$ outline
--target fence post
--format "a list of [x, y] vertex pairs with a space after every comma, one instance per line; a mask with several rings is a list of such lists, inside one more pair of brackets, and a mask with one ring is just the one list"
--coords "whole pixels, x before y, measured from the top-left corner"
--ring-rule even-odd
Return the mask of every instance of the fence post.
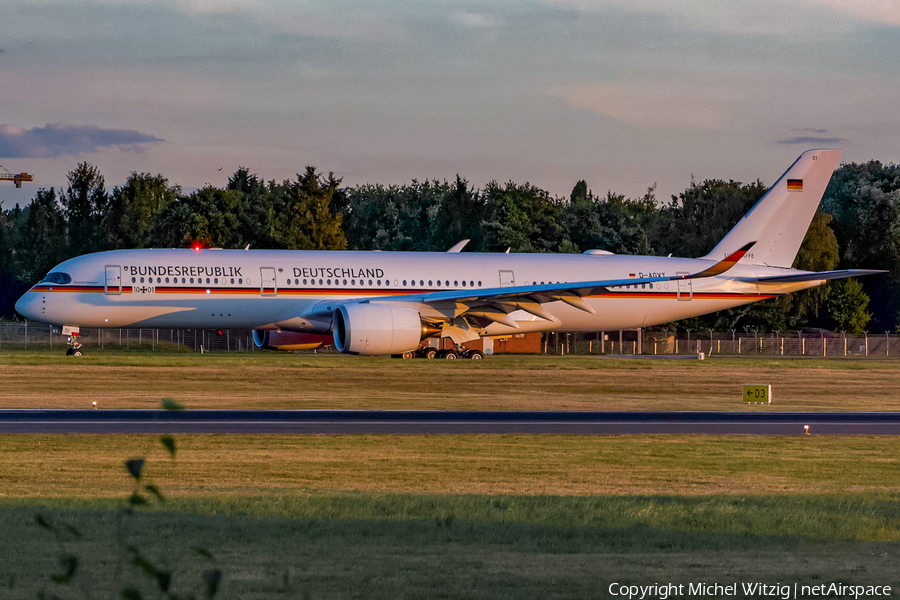
[[886, 356], [889, 356], [889, 347], [890, 343], [889, 338], [889, 333], [890, 332], [886, 331]]
[[25, 333], [24, 337], [25, 339], [24, 348], [27, 352], [27, 341], [28, 325], [27, 321], [25, 321], [24, 326]]

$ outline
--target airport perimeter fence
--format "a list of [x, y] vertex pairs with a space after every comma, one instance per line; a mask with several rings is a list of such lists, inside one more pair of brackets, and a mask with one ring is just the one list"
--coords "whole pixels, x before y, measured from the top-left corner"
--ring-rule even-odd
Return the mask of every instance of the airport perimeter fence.
[[849, 335], [831, 332], [756, 333], [720, 332], [705, 332], [699, 335], [692, 332], [680, 332], [673, 334], [662, 332], [634, 330], [626, 330], [621, 332], [599, 332], [595, 334], [548, 334], [543, 342], [543, 352], [555, 354], [657, 355], [696, 355], [702, 353], [706, 356], [725, 355], [749, 355], [828, 357], [900, 357], [900, 334], [887, 332], [878, 334]]
[[[826, 332], [760, 333], [756, 334], [705, 332], [698, 336], [695, 331], [672, 334], [657, 331], [626, 330], [610, 332], [584, 333], [543, 333], [539, 351], [546, 354], [667, 355], [748, 355], [830, 357], [900, 357], [900, 334], [883, 333], [854, 336]], [[121, 328], [116, 329], [82, 328], [79, 340], [86, 351], [98, 348], [108, 350], [179, 352], [224, 351], [244, 352], [257, 350], [250, 330]], [[64, 352], [68, 347], [68, 336], [63, 336], [60, 328], [32, 322], [1, 322], [0, 327], [0, 351], [21, 350]], [[335, 348], [318, 349], [318, 352], [336, 352]]]
[[[78, 339], [86, 351], [97, 348], [142, 351], [230, 351], [253, 351], [257, 349], [252, 340], [252, 332], [248, 330], [170, 329], [129, 328], [115, 329], [81, 328]], [[0, 351], [19, 350], [65, 351], [68, 347], [68, 336], [63, 336], [60, 328], [31, 322], [8, 323], [0, 323]]]

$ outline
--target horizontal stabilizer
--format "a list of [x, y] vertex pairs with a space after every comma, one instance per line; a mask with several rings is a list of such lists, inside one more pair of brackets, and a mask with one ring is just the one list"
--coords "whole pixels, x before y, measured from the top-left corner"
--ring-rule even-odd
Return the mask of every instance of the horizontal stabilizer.
[[756, 278], [740, 278], [743, 282], [764, 284], [769, 283], [774, 284], [829, 280], [884, 273], [888, 271], [881, 270], [847, 269], [849, 270], [843, 270], [803, 273], [794, 275], [776, 276]]

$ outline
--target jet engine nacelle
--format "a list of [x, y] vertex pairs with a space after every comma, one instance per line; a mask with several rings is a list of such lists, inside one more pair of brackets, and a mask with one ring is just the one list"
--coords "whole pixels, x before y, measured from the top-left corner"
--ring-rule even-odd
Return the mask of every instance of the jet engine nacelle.
[[328, 335], [272, 330], [253, 330], [252, 335], [254, 343], [259, 348], [270, 350], [293, 351], [315, 349], [332, 344], [332, 336]]
[[339, 306], [334, 314], [333, 334], [335, 347], [341, 352], [358, 355], [392, 355], [415, 350], [429, 331], [422, 323], [420, 315], [416, 310], [389, 304], [353, 303]]

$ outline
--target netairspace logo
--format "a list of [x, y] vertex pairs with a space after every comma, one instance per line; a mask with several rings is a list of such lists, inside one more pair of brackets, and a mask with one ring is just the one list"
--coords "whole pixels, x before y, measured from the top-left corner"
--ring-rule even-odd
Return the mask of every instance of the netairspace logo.
[[729, 597], [752, 598], [777, 598], [783, 600], [798, 600], [802, 598], [867, 598], [888, 597], [892, 595], [891, 587], [878, 585], [847, 585], [840, 583], [834, 583], [814, 585], [786, 584], [770, 584], [758, 582], [726, 584], [699, 582], [685, 584], [659, 583], [648, 585], [633, 585], [614, 582], [609, 585], [608, 591], [611, 596], [624, 598], [628, 600], [666, 600], [683, 597]]

